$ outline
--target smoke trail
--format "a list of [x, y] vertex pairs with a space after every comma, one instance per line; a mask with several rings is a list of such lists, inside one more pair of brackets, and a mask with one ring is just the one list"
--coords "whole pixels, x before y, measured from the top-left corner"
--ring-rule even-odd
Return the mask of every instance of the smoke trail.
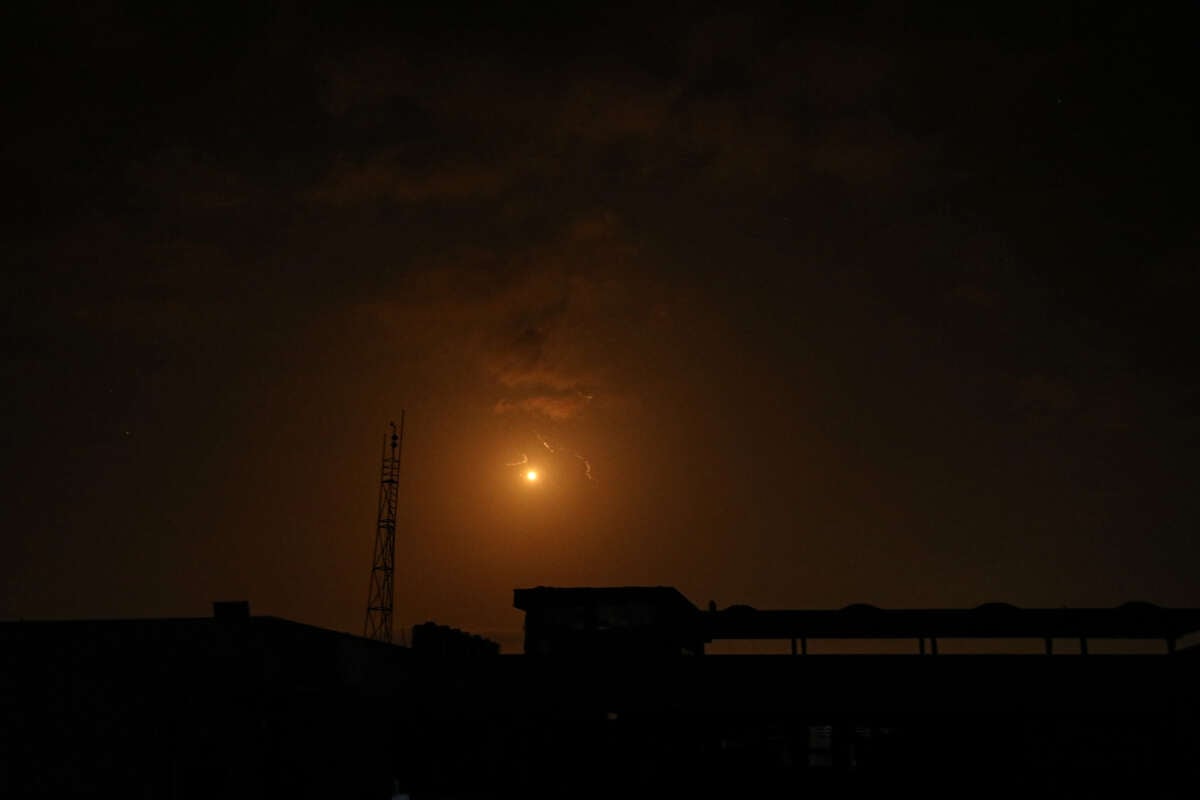
[[560, 454], [568, 455], [574, 457], [582, 463], [584, 470], [584, 475], [589, 482], [596, 482], [590, 461], [587, 457], [577, 451], [566, 448], [556, 446], [550, 442], [538, 432], [534, 430], [534, 435], [548, 452], [555, 455]]
[[592, 471], [592, 467], [589, 460], [584, 456], [578, 453], [575, 453], [575, 457], [584, 463], [585, 477], [590, 481], [594, 481]]
[[515, 467], [524, 465], [528, 463], [529, 459], [527, 454], [522, 453], [521, 460], [514, 462], [506, 462], [505, 466], [511, 467]]

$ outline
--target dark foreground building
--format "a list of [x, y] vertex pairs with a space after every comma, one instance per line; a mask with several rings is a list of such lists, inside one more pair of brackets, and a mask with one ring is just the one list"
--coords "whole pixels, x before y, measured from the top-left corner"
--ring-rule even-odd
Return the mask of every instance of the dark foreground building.
[[540, 587], [514, 590], [514, 606], [526, 613], [524, 647], [525, 654], [585, 657], [639, 656], [652, 657], [702, 654], [707, 637], [696, 607], [673, 587], [655, 586], [651, 587], [592, 587], [570, 588]]
[[[838, 611], [764, 612], [743, 607], [701, 611], [669, 587], [517, 590], [515, 603], [527, 612], [527, 645], [540, 656], [496, 656], [489, 643], [446, 629], [428, 628], [409, 650], [222, 606], [211, 619], [0, 623], [0, 796], [263, 797], [624, 797], [877, 797], [913, 793], [924, 797], [1192, 796], [1200, 776], [1200, 710], [1196, 650], [1187, 646], [1200, 612], [1139, 605], [1079, 612], [989, 606], [978, 609], [896, 612], [860, 606]], [[1051, 640], [1053, 655], [951, 655], [948, 643], [961, 637]], [[794, 640], [796, 656], [702, 656], [706, 641], [761, 637]], [[912, 641], [909, 655], [815, 655], [815, 643], [838, 639]], [[1158, 654], [1111, 655], [1099, 653], [1108, 637], [1154, 642]]]
[[377, 768], [394, 755], [393, 722], [378, 711], [410, 685], [409, 652], [368, 640], [269, 617], [251, 617], [245, 604], [218, 604], [214, 618], [0, 623], [0, 797], [126, 796], [157, 797], [387, 796], [388, 775]]

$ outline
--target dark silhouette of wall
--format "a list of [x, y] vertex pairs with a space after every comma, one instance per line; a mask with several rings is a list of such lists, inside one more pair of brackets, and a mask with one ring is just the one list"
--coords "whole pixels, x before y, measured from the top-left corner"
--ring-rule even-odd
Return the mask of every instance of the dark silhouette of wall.
[[431, 622], [427, 622], [412, 627], [412, 648], [418, 655], [441, 657], [489, 657], [499, 655], [499, 645], [495, 642], [480, 636], [470, 634], [455, 628], [444, 626]]
[[1, 623], [0, 628], [0, 797], [112, 796], [385, 798], [398, 788], [414, 797], [543, 797], [821, 795], [876, 797], [918, 789], [921, 796], [1075, 796], [1121, 792], [1140, 797], [1169, 797], [1179, 784], [1199, 778], [1200, 692], [1193, 655], [1121, 656], [742, 656], [691, 658], [619, 651], [550, 657], [476, 656], [452, 649], [410, 650], [282, 620], [229, 612], [216, 619]]

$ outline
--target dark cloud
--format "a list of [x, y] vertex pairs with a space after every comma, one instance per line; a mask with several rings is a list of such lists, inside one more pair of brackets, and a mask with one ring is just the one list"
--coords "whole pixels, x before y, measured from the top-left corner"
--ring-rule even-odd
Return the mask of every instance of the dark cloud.
[[446, 165], [433, 169], [409, 166], [395, 153], [376, 153], [363, 163], [338, 163], [326, 178], [309, 193], [314, 202], [341, 205], [387, 202], [413, 204], [476, 200], [497, 194], [508, 178], [500, 168], [487, 166]]
[[127, 177], [135, 202], [161, 210], [168, 209], [176, 213], [243, 212], [248, 205], [262, 201], [268, 189], [252, 177], [236, 170], [213, 156], [188, 148], [165, 148], [129, 164]]

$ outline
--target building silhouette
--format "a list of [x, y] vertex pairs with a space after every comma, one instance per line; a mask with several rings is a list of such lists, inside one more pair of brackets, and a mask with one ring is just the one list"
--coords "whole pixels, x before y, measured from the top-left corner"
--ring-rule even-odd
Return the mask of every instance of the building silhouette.
[[673, 587], [654, 586], [650, 587], [605, 587], [563, 588], [541, 587], [514, 590], [514, 607], [525, 612], [524, 652], [528, 655], [554, 655], [597, 656], [620, 655], [646, 657], [701, 654], [706, 640], [695, 606]]
[[1144, 602], [1130, 602], [1114, 608], [1023, 609], [1006, 603], [987, 603], [971, 609], [882, 609], [868, 604], [854, 604], [839, 610], [758, 610], [743, 604], [701, 612], [673, 587], [541, 587], [514, 590], [514, 606], [525, 613], [525, 653], [531, 655], [632, 655], [703, 654], [705, 645], [716, 640], [790, 640], [792, 654], [807, 654], [809, 640], [910, 640], [920, 654], [938, 655], [938, 641], [1035, 640], [1048, 656], [1073, 645], [1086, 656], [1089, 640], [1119, 640], [1152, 645], [1173, 654], [1180, 640], [1200, 630], [1200, 610], [1164, 608]]
[[[1130, 604], [1113, 609], [1017, 609], [1010, 606], [904, 611], [855, 606], [835, 611], [757, 611], [746, 606], [700, 610], [669, 586], [516, 589], [513, 602], [526, 613], [526, 655], [496, 655], [494, 644], [433, 623], [413, 629], [413, 647], [401, 647], [251, 613], [246, 603], [217, 603], [213, 618], [0, 623], [0, 796], [275, 797], [424, 797], [801, 796], [878, 797], [915, 791], [922, 796], [1183, 796], [1178, 787], [1196, 784], [1200, 762], [1199, 611]], [[703, 656], [706, 646], [733, 639], [786, 641], [788, 656]], [[904, 645], [903, 655], [823, 655], [829, 642], [863, 641]], [[1030, 654], [956, 654], [964, 642], [1034, 641]], [[1132, 640], [1141, 651], [1118, 656], [1104, 650], [1113, 639]]]

